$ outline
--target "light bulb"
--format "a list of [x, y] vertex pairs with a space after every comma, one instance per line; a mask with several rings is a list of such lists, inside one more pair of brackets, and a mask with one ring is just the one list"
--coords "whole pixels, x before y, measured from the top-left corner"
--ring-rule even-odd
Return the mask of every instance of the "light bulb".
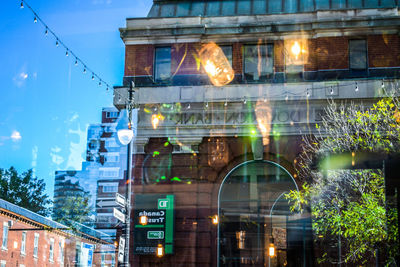
[[247, 102], [246, 98], [245, 97], [243, 103], [246, 104]]
[[76, 67], [78, 64], [78, 62], [76, 58], [74, 65], [75, 64]]
[[213, 42], [203, 45], [199, 53], [200, 61], [212, 84], [216, 86], [223, 86], [230, 83], [234, 77], [234, 72], [229, 62], [221, 48]]
[[190, 102], [187, 107], [187, 109], [190, 109], [191, 107]]
[[92, 72], [92, 80], [94, 80], [94, 74]]
[[385, 86], [383, 80], [381, 86], [383, 89]]
[[100, 80], [99, 82], [99, 86], [103, 85], [102, 84]]
[[164, 256], [164, 249], [162, 245], [160, 244], [158, 244], [156, 251], [157, 257], [160, 257]]
[[59, 45], [58, 39], [57, 38], [55, 45], [56, 43], [56, 47], [60, 46]]
[[288, 93], [287, 95], [286, 93], [285, 100], [286, 101], [290, 100], [289, 99]]
[[208, 108], [209, 106], [208, 102], [207, 101], [205, 107]]
[[357, 82], [356, 83], [355, 92], [358, 92], [359, 90], [359, 88]]
[[86, 65], [83, 70], [84, 75], [86, 72]]
[[308, 88], [306, 93], [307, 99], [310, 95]]
[[34, 23], [37, 23], [37, 19], [35, 15], [34, 19]]
[[219, 219], [218, 215], [214, 215], [212, 218], [212, 223], [215, 225], [219, 223]]
[[330, 93], [332, 96], [334, 92], [332, 86], [330, 89]]
[[67, 49], [65, 54], [68, 58], [69, 54], [69, 53]]
[[46, 26], [45, 32], [45, 36], [49, 35], [48, 34], [48, 28]]
[[24, 8], [23, 1], [21, 1], [20, 8], [23, 9]]
[[225, 101], [224, 106], [226, 107], [228, 105], [227, 101]]

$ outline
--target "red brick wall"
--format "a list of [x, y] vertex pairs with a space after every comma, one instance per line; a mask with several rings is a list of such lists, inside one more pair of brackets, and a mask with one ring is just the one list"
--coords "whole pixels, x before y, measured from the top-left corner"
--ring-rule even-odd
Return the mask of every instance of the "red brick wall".
[[[36, 266], [40, 267], [47, 266], [62, 266], [58, 259], [59, 259], [59, 242], [64, 241], [64, 249], [65, 247], [65, 237], [54, 232], [39, 230], [28, 230], [36, 227], [16, 220], [0, 214], [0, 242], [2, 242], [3, 234], [3, 222], [13, 221], [13, 225], [9, 228], [7, 250], [0, 249], [0, 260], [6, 260], [6, 266], [19, 266], [19, 264], [23, 264], [27, 267]], [[26, 229], [27, 236], [26, 237], [26, 255], [21, 254], [21, 248], [22, 230], [14, 231], [9, 231], [12, 229]], [[34, 243], [34, 237], [35, 233], [39, 233], [38, 257], [33, 257]], [[54, 260], [52, 263], [49, 259], [50, 238], [54, 238]], [[17, 248], [14, 248], [14, 242], [16, 242]]]
[[307, 62], [304, 67], [305, 71], [314, 71], [318, 70], [318, 60], [317, 53], [314, 52], [317, 51], [317, 39], [309, 39], [308, 42], [308, 49], [309, 53], [308, 54], [308, 58]]
[[125, 48], [125, 69], [124, 76], [134, 76], [153, 75], [153, 68], [154, 46], [152, 45], [127, 45]]
[[274, 58], [275, 72], [283, 72], [284, 70], [284, 63], [285, 65], [284, 56], [284, 41], [280, 40], [274, 42]]
[[318, 38], [317, 41], [316, 53], [318, 61], [318, 70], [331, 69], [349, 69], [348, 58], [348, 37], [330, 37], [328, 38]]
[[400, 66], [400, 39], [398, 35], [392, 34], [394, 35], [374, 35], [368, 36], [367, 40], [368, 44], [368, 53], [369, 67], [396, 67]]
[[241, 74], [243, 69], [243, 62], [242, 58], [243, 52], [243, 46], [241, 43], [235, 42], [234, 44], [233, 42], [232, 53], [232, 65], [235, 74]]

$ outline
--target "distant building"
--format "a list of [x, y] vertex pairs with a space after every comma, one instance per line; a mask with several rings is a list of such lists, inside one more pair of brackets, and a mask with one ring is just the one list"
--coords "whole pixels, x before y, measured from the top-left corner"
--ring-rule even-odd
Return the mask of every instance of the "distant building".
[[108, 236], [100, 232], [93, 229], [78, 225], [74, 226], [75, 230], [71, 230], [66, 226], [56, 222], [23, 208], [8, 202], [4, 200], [0, 199], [0, 266], [34, 267], [36, 266], [41, 267], [45, 266], [52, 267], [73, 267], [78, 266], [83, 267], [94, 266], [115, 267], [116, 265], [114, 244], [108, 241]]
[[55, 176], [54, 199], [54, 207], [57, 209], [63, 206], [65, 198], [69, 196], [88, 192], [91, 198], [89, 204], [92, 207], [93, 211], [90, 217], [93, 221], [96, 228], [104, 231], [112, 236], [115, 236], [115, 226], [117, 221], [113, 216], [113, 207], [116, 206], [115, 201], [115, 195], [118, 191], [119, 185], [124, 178], [124, 174], [126, 169], [126, 146], [122, 146], [117, 142], [115, 129], [116, 123], [119, 113], [117, 109], [113, 108], [102, 108], [102, 114], [101, 123], [97, 124], [92, 124], [88, 127], [86, 157], [86, 161], [82, 163], [82, 170], [78, 171], [56, 171]]

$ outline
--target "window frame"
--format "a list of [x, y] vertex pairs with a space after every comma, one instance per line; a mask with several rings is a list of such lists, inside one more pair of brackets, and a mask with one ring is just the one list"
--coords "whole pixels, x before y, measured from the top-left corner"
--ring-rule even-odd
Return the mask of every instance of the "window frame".
[[[244, 79], [248, 82], [253, 83], [257, 83], [264, 82], [272, 80], [273, 76], [275, 72], [274, 68], [275, 64], [275, 44], [272, 42], [267, 42], [263, 44], [248, 43], [244, 44], [243, 43], [242, 56], [242, 68]], [[272, 60], [271, 66], [271, 70], [267, 72], [267, 70], [264, 75], [260, 75], [256, 81], [256, 79], [250, 77], [251, 76], [250, 72], [246, 72], [246, 57], [247, 59], [246, 52], [247, 48], [245, 47], [253, 47], [257, 48], [259, 45], [267, 48], [267, 53], [265, 56], [265, 61], [268, 57], [269, 59], [268, 54], [271, 50], [271, 55], [270, 59]], [[257, 59], [258, 61], [258, 57], [257, 55]], [[271, 47], [271, 49], [268, 48]]]
[[34, 233], [33, 248], [33, 256], [34, 258], [38, 258], [38, 254], [39, 246], [38, 248], [39, 243], [39, 239], [40, 235], [39, 233]]
[[55, 242], [54, 238], [50, 238], [49, 251], [49, 260], [50, 262], [54, 262], [54, 248]]
[[3, 225], [2, 242], [2, 247], [1, 245], [2, 250], [8, 250], [8, 240], [9, 226], [7, 221], [5, 221], [4, 223], [3, 221]]
[[[162, 83], [167, 81], [171, 78], [172, 74], [171, 68], [172, 60], [172, 47], [170, 46], [157, 46], [155, 48], [154, 46], [154, 51], [153, 70], [153, 75], [154, 81], [158, 83]], [[164, 49], [167, 48], [169, 49], [169, 73], [168, 77], [165, 78], [157, 77], [159, 74], [158, 75], [157, 60], [157, 50], [160, 49]]]
[[[348, 60], [349, 68], [350, 72], [365, 72], [367, 71], [369, 67], [368, 56], [368, 45], [367, 38], [356, 38], [352, 39], [349, 39], [348, 42]], [[352, 55], [351, 43], [356, 42], [358, 41], [364, 41], [364, 45], [365, 50], [364, 54], [365, 58], [365, 68], [353, 68], [352, 65], [352, 57], [351, 53]], [[357, 51], [353, 51], [353, 53], [356, 52], [357, 54]]]
[[26, 243], [27, 235], [27, 231], [23, 231], [21, 237], [21, 255], [26, 255]]

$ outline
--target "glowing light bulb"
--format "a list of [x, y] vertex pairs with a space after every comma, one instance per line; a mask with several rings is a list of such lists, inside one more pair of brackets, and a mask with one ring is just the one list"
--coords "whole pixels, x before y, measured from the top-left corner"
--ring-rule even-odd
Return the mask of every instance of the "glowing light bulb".
[[225, 101], [224, 106], [226, 107], [228, 105], [227, 101]]
[[74, 65], [77, 66], [78, 64], [78, 62], [76, 58]]
[[60, 46], [59, 45], [58, 39], [57, 38], [55, 45], [56, 43], [56, 47]]
[[292, 47], [291, 48], [291, 52], [292, 52], [296, 59], [298, 59], [299, 56], [301, 52], [301, 48], [298, 42], [299, 41], [295, 41]]
[[21, 1], [20, 8], [23, 9], [24, 8], [23, 1]]
[[157, 257], [161, 257], [164, 256], [164, 246], [163, 248], [162, 244], [158, 244], [156, 251], [156, 253]]
[[83, 70], [84, 75], [86, 72], [86, 65]]
[[152, 117], [151, 121], [152, 123], [153, 129], [156, 129], [158, 126], [160, 120], [158, 115], [157, 114], [153, 114]]
[[94, 80], [94, 74], [92, 72], [92, 80]]
[[286, 94], [285, 99], [286, 103], [289, 99], [289, 98], [288, 94]]
[[333, 95], [334, 91], [333, 92], [333, 87], [331, 87], [330, 90], [330, 94]]
[[146, 216], [140, 216], [139, 219], [139, 223], [142, 225], [147, 225], [148, 221], [148, 217]]
[[37, 19], [35, 15], [34, 19], [34, 23], [37, 23]]
[[69, 53], [67, 49], [65, 54], [68, 58], [69, 54]]
[[270, 258], [271, 257], [274, 257], [275, 255], [275, 247], [273, 243], [270, 243], [270, 245], [268, 249], [269, 253]]
[[219, 219], [218, 215], [214, 215], [212, 218], [212, 223], [215, 225], [219, 223]]
[[223, 86], [230, 83], [234, 77], [234, 72], [229, 62], [224, 53], [220, 47], [214, 43], [204, 44], [199, 53], [200, 61], [212, 84], [216, 86]]
[[359, 90], [359, 88], [357, 82], [356, 83], [355, 92], [358, 92]]
[[46, 37], [48, 34], [48, 28], [46, 26], [45, 35]]
[[207, 102], [205, 106], [207, 109], [209, 107], [209, 103]]

